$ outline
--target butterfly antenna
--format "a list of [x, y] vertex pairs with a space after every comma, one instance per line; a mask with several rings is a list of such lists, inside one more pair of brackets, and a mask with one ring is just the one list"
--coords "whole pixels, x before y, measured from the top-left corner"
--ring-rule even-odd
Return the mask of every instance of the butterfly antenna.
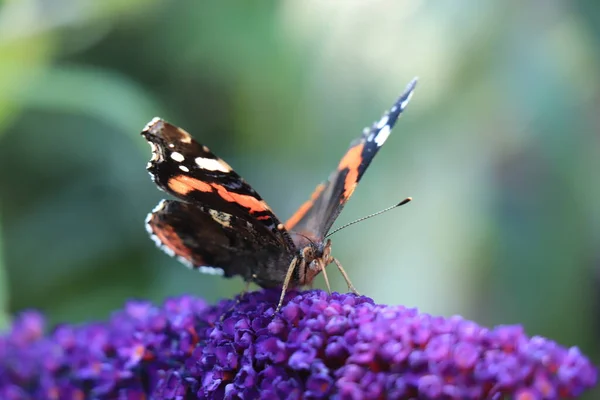
[[365, 220], [376, 216], [406, 204], [413, 200], [409, 197], [392, 206], [369, 215], [365, 216], [341, 226], [326, 235], [325, 238], [329, 237], [335, 233], [350, 226]]

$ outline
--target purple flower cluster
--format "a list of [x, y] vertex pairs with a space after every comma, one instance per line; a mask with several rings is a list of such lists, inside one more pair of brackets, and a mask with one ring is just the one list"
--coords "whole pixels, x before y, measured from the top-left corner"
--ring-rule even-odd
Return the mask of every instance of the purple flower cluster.
[[405, 399], [416, 398], [439, 399], [498, 399], [508, 396], [519, 400], [573, 398], [596, 384], [597, 370], [576, 348], [564, 348], [543, 337], [527, 337], [520, 326], [504, 326], [488, 329], [460, 317], [434, 317], [405, 307], [376, 305], [370, 299], [349, 294], [327, 294], [320, 291], [289, 293], [281, 311], [274, 314], [279, 292], [266, 290], [247, 294], [238, 301], [224, 301], [214, 307], [188, 296], [167, 300], [160, 308], [145, 302], [130, 302], [107, 322], [78, 326], [61, 325], [45, 336], [43, 319], [36, 313], [24, 313], [15, 322], [11, 331], [0, 339], [0, 399], [21, 399], [223, 399], [302, 399]]

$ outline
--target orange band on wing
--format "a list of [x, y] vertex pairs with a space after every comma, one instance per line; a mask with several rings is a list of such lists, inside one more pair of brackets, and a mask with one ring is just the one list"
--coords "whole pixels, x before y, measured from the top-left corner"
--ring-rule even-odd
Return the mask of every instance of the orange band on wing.
[[325, 184], [322, 183], [317, 186], [310, 199], [301, 205], [297, 211], [286, 221], [285, 225], [286, 229], [290, 229], [298, 223], [304, 216], [313, 205], [317, 197], [322, 193], [325, 188]]
[[348, 169], [344, 184], [344, 193], [341, 202], [345, 202], [352, 194], [357, 184], [360, 165], [362, 161], [362, 154], [364, 147], [364, 142], [351, 148], [342, 159], [339, 164], [338, 169], [340, 171]]
[[212, 190], [212, 188], [210, 184], [201, 181], [184, 175], [179, 175], [172, 178], [168, 180], [168, 187], [174, 192], [180, 195], [186, 195], [190, 192], [197, 190], [203, 192], [208, 192]]
[[214, 183], [210, 185], [215, 189], [216, 189], [219, 196], [228, 201], [233, 202], [248, 209], [250, 213], [253, 213], [265, 211], [270, 211], [270, 209], [264, 201], [260, 200], [255, 197], [251, 195], [246, 195], [233, 192], [227, 190], [224, 186]]
[[270, 211], [270, 209], [265, 202], [251, 195], [240, 194], [230, 191], [223, 186], [216, 183], [208, 183], [183, 175], [179, 175], [171, 178], [168, 182], [168, 187], [174, 192], [179, 195], [184, 196], [194, 191], [207, 192], [216, 191], [216, 194], [225, 200], [231, 202], [248, 209], [250, 213], [255, 213], [265, 211]]
[[176, 255], [184, 258], [191, 261], [192, 260], [191, 251], [185, 244], [178, 235], [173, 228], [167, 225], [161, 225], [161, 229], [155, 229], [155, 227], [152, 227], [153, 232], [163, 245], [171, 249]]

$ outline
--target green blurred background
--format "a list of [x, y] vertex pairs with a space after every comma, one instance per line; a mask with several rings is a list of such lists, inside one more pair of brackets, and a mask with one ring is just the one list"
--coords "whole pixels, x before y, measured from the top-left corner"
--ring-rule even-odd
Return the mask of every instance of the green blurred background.
[[[37, 308], [47, 313], [51, 322], [102, 319], [132, 296], [159, 300], [182, 293], [194, 293], [212, 301], [241, 292], [243, 282], [192, 273], [156, 249], [143, 228], [144, 217], [165, 194], [157, 190], [144, 169], [151, 151], [138, 132], [153, 116], [161, 116], [184, 128], [226, 160], [259, 191], [284, 221], [332, 170], [352, 139], [387, 109], [415, 74], [421, 79], [413, 100], [339, 219], [338, 225], [381, 209], [409, 195], [414, 203], [335, 234], [333, 251], [347, 269], [358, 289], [378, 302], [414, 306], [434, 314], [459, 314], [489, 325], [522, 323], [529, 333], [547, 336], [565, 345], [577, 345], [599, 362], [600, 214], [600, 4], [592, 1], [568, 2], [367, 1], [361, 2], [294, 1], [260, 2], [252, 6], [244, 2], [106, 1], [22, 1], [5, 1], [0, 7], [0, 147], [1, 299], [5, 319], [22, 309]], [[343, 280], [331, 268], [334, 289], [345, 291]]]

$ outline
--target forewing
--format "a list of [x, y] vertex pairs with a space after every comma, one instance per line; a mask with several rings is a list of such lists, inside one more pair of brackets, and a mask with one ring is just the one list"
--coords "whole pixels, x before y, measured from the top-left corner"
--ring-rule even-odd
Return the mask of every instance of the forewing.
[[352, 142], [349, 149], [340, 161], [336, 170], [332, 173], [327, 181], [318, 185], [311, 198], [300, 207], [297, 211], [285, 224], [286, 229], [291, 232], [296, 243], [304, 243], [308, 238], [312, 240], [322, 240], [329, 230], [344, 206], [354, 191], [360, 179], [380, 148], [384, 144], [397, 120], [411, 99], [417, 81], [415, 77], [407, 86], [404, 92], [397, 100], [389, 111], [385, 113], [381, 119], [369, 128], [365, 128], [361, 136]]
[[154, 118], [141, 133], [151, 146], [152, 156], [147, 168], [154, 182], [163, 190], [187, 202], [215, 209], [250, 221], [255, 220], [266, 227], [284, 245], [290, 247], [291, 240], [279, 220], [258, 193], [247, 183], [224, 161], [215, 155], [205, 146], [195, 141], [186, 131], [159, 118]]
[[[247, 280], [255, 280], [259, 283], [270, 276], [283, 276], [293, 255], [285, 248], [281, 246], [277, 238], [264, 226], [222, 211], [174, 200], [163, 200], [146, 218], [146, 227], [155, 243], [168, 254], [177, 258], [188, 267], [207, 273], [222, 275], [229, 277], [238, 275]], [[272, 273], [271, 269], [281, 270], [280, 274]]]

